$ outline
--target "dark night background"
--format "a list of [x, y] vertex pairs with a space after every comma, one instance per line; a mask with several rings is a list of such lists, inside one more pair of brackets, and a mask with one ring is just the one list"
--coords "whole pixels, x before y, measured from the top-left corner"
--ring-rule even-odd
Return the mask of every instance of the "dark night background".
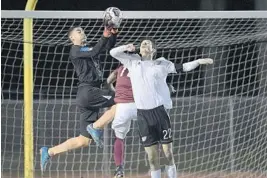
[[[188, 10], [253, 10], [257, 9], [266, 10], [266, 6], [261, 5], [267, 3], [266, 0], [163, 0], [158, 1], [154, 0], [39, 0], [36, 7], [36, 10], [102, 10], [108, 7], [113, 6], [118, 7], [122, 10], [183, 10], [181, 11]], [[2, 0], [2, 10], [23, 10], [25, 6], [26, 2], [25, 0], [19, 0], [21, 1], [13, 0]]]
[[[267, 19], [215, 19], [202, 20], [194, 19], [185, 19], [143, 20], [140, 24], [140, 20], [128, 20], [119, 37], [121, 41], [142, 35], [155, 35], [159, 41], [166, 41], [158, 50], [158, 55], [162, 55], [173, 61], [187, 62], [202, 57], [210, 57], [216, 60], [214, 65], [207, 67], [199, 67], [194, 71], [183, 74], [170, 76], [167, 81], [172, 83], [178, 92], [173, 96], [174, 106], [170, 113], [174, 132], [174, 153], [179, 172], [187, 172], [204, 171], [208, 172], [221, 171], [232, 171], [232, 162], [234, 162], [234, 169], [243, 172], [258, 171], [260, 175], [267, 171], [267, 109], [267, 66], [266, 62], [267, 50]], [[34, 144], [35, 150], [44, 145], [55, 145], [79, 133], [79, 113], [75, 105], [76, 84], [77, 80], [72, 65], [68, 59], [69, 47], [66, 43], [66, 34], [70, 26], [74, 24], [83, 26], [89, 35], [90, 42], [95, 42], [101, 34], [99, 29], [103, 22], [90, 19], [63, 20], [37, 19], [34, 28], [35, 33], [34, 50]], [[9, 20], [2, 18], [1, 50], [2, 118], [2, 170], [8, 175], [13, 175], [23, 170], [23, 70], [23, 43], [22, 38], [23, 24], [21, 19]], [[181, 11], [198, 10], [267, 10], [267, 0], [166, 0], [162, 1], [148, 0], [39, 0], [35, 10], [95, 10], [102, 11], [108, 7], [115, 6], [123, 10], [177, 10]], [[49, 171], [61, 171], [70, 170], [78, 174], [83, 171], [102, 171], [103, 162], [102, 157], [103, 150], [98, 149], [93, 145], [73, 155], [72, 153], [61, 156], [54, 162], [60, 165], [50, 164]], [[139, 139], [133, 124], [133, 128], [128, 135], [126, 152], [131, 154], [126, 155], [126, 171], [139, 172], [144, 172], [148, 170], [144, 151], [138, 143]], [[2, 0], [2, 10], [25, 10], [26, 0]], [[104, 70], [104, 77], [108, 76], [109, 72], [117, 66], [117, 61], [104, 54], [101, 57]], [[142, 24], [154, 25], [156, 30], [150, 32], [148, 27], [142, 32], [129, 27], [142, 27]], [[36, 151], [36, 170], [39, 171], [39, 155]], [[113, 140], [112, 131], [108, 130], [110, 144]], [[112, 154], [108, 153], [108, 158], [112, 164]]]

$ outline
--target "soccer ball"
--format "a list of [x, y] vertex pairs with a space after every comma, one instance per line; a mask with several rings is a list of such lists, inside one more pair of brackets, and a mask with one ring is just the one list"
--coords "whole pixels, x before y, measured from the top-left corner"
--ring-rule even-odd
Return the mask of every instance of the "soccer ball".
[[122, 20], [122, 13], [120, 9], [116, 7], [110, 7], [106, 9], [104, 13], [104, 25], [109, 28], [119, 28], [120, 25]]

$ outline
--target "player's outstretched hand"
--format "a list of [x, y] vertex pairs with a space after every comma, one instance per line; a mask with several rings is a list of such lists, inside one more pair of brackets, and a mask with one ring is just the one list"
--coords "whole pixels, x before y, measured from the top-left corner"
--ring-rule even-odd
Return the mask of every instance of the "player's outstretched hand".
[[127, 51], [130, 52], [134, 52], [135, 50], [135, 46], [132, 44], [128, 44], [126, 48]]
[[176, 89], [172, 86], [174, 85], [168, 84], [169, 90], [171, 94], [173, 94], [177, 92], [177, 90], [174, 90]]
[[213, 59], [209, 58], [205, 58], [201, 59], [198, 59], [199, 64], [213, 64]]
[[103, 36], [106, 37], [110, 37], [111, 36], [111, 32], [106, 26], [104, 29]]
[[117, 34], [119, 32], [117, 28], [111, 28], [110, 30], [112, 34]]
[[105, 30], [108, 34], [109, 31], [110, 35], [112, 34], [115, 35], [119, 33], [119, 30], [117, 28], [109, 27], [107, 27], [106, 25]]

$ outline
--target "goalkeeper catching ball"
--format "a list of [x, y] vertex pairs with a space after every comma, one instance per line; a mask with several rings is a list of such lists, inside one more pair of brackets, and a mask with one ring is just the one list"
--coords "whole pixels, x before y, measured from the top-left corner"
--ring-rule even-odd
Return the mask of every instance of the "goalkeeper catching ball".
[[[102, 74], [100, 66], [99, 56], [101, 52], [107, 51], [114, 47], [116, 41], [120, 20], [113, 21], [115, 18], [104, 19], [104, 24], [105, 28], [102, 36], [94, 47], [89, 47], [86, 43], [86, 36], [84, 30], [80, 27], [76, 27], [70, 28], [68, 33], [68, 37], [72, 43], [72, 46], [69, 55], [69, 60], [73, 63], [75, 71], [77, 75], [78, 79], [78, 89], [76, 99], [76, 104], [80, 111], [80, 135], [76, 137], [68, 139], [68, 140], [56, 146], [50, 148], [48, 147], [42, 147], [40, 150], [41, 157], [40, 162], [41, 170], [44, 171], [47, 163], [50, 158], [64, 152], [75, 149], [88, 146], [91, 142], [91, 135], [87, 132], [86, 127], [90, 124], [97, 120], [99, 116], [99, 109], [102, 108], [110, 107], [114, 105], [114, 93], [109, 90], [100, 89], [102, 82]], [[112, 109], [106, 112], [106, 115], [111, 115], [111, 118], [114, 114]]]

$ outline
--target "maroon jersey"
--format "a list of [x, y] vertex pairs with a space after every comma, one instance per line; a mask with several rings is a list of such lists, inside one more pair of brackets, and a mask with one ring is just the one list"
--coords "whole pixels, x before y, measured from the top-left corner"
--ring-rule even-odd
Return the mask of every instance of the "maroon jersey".
[[120, 66], [120, 67], [116, 69], [117, 75], [115, 91], [115, 97], [114, 101], [117, 103], [129, 103], [134, 102], [133, 94], [132, 89], [132, 87], [130, 79], [127, 75], [128, 75], [128, 69], [123, 67], [123, 65]]

